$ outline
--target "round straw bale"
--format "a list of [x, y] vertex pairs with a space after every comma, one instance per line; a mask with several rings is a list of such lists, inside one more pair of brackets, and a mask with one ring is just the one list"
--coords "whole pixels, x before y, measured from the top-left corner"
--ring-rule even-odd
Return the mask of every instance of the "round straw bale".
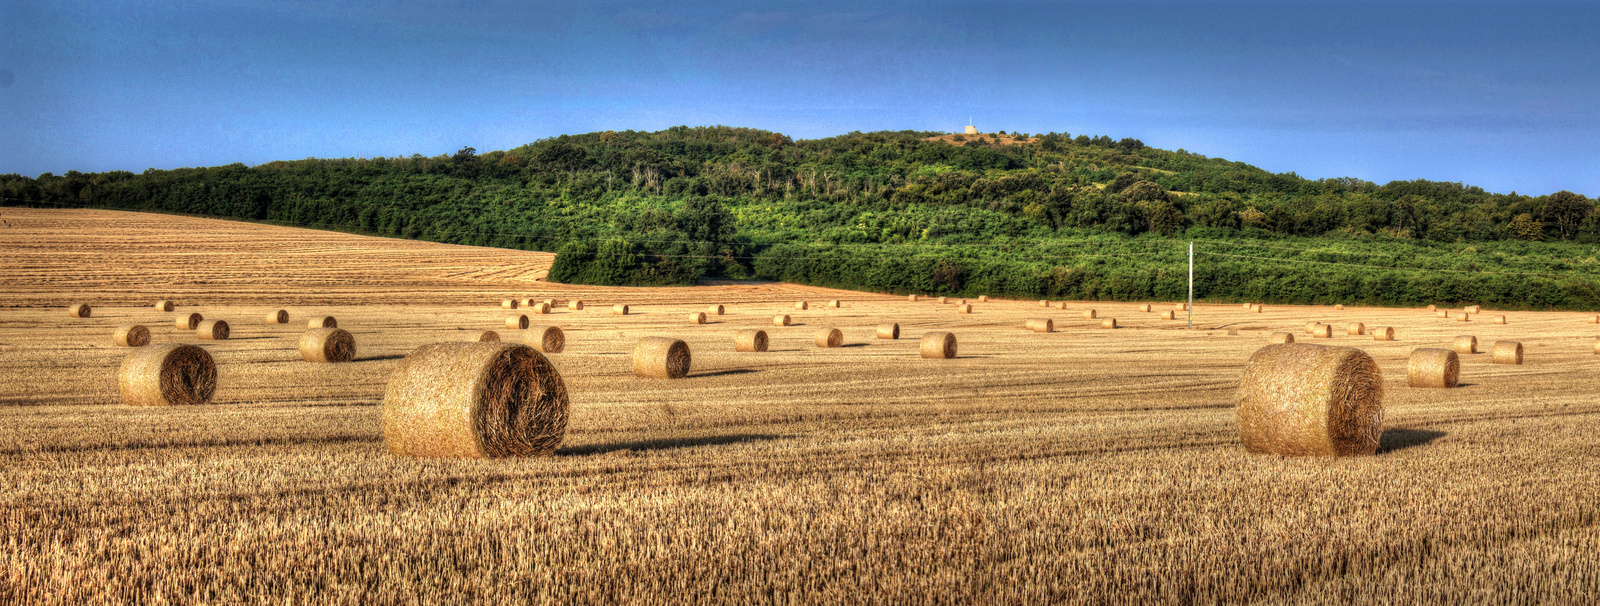
[[565, 344], [564, 333], [561, 329], [555, 326], [531, 326], [522, 334], [523, 343], [534, 348], [543, 353], [550, 354], [562, 353]]
[[1162, 312], [1160, 318], [1164, 320], [1174, 320], [1176, 317], [1174, 311], [1168, 310]]
[[150, 332], [147, 327], [135, 324], [120, 325], [114, 333], [113, 340], [116, 345], [126, 347], [141, 347], [150, 343]]
[[545, 305], [553, 309], [556, 307], [556, 300], [552, 298], [553, 299], [546, 299], [542, 301]]
[[1440, 309], [1435, 311], [1436, 317], [1439, 318], [1449, 318], [1451, 313], [1447, 310]]
[[508, 316], [505, 320], [505, 327], [507, 328], [520, 330], [528, 328], [530, 322], [528, 316], [519, 314], [519, 315]]
[[174, 304], [169, 300], [160, 300], [154, 303], [154, 307], [157, 311], [164, 312], [171, 312], [174, 308]]
[[308, 328], [337, 328], [337, 320], [331, 316], [318, 316], [310, 319], [307, 324]]
[[1147, 304], [1142, 304], [1138, 306], [1138, 311], [1143, 312], [1151, 312], [1151, 305]]
[[707, 315], [703, 312], [693, 312], [688, 315], [688, 321], [692, 324], [705, 324], [707, 321]]
[[500, 342], [501, 340], [499, 334], [495, 331], [481, 331], [477, 333], [477, 337], [471, 340], [481, 342]]
[[518, 300], [512, 299], [506, 299], [501, 302], [501, 307], [504, 309], [517, 309], [519, 305]]
[[[809, 306], [807, 302], [803, 301], [794, 303], [794, 310], [807, 310]], [[943, 299], [940, 300], [943, 302]]]
[[791, 317], [786, 314], [778, 314], [773, 319], [773, 324], [776, 326], [789, 326], [791, 322]]
[[1588, 323], [1595, 324], [1600, 324], [1600, 315], [1589, 316]]
[[70, 305], [68, 311], [70, 317], [79, 318], [87, 318], [91, 316], [92, 310], [88, 304], [80, 303]]
[[1477, 354], [1477, 340], [1475, 336], [1458, 336], [1453, 342], [1453, 348], [1455, 352], [1462, 354]]
[[1241, 440], [1248, 452], [1298, 456], [1344, 456], [1373, 454], [1379, 446], [1383, 419], [1383, 390], [1381, 370], [1369, 355], [1356, 348], [1287, 343], [1266, 345], [1254, 353], [1243, 372], [1237, 396], [1237, 416]]
[[1305, 326], [1305, 331], [1307, 334], [1311, 334], [1315, 332], [1316, 328], [1321, 325], [1320, 322], [1312, 321], [1314, 322], [1308, 322]]
[[1188, 311], [1188, 303], [1177, 303], [1173, 306], [1175, 311]]
[[1311, 333], [1313, 337], [1320, 338], [1331, 338], [1332, 334], [1332, 326], [1325, 324], [1318, 324], [1316, 328]]
[[202, 315], [198, 313], [179, 314], [175, 319], [174, 324], [175, 328], [182, 330], [195, 330], [203, 319]]
[[1251, 313], [1263, 313], [1263, 306], [1259, 304], [1251, 306]]
[[1040, 300], [1039, 302], [1039, 306], [1042, 307], [1046, 308], [1050, 307], [1050, 302], [1047, 300]]
[[629, 306], [624, 304], [615, 304], [612, 308], [613, 315], [628, 315], [629, 311]]
[[956, 336], [948, 332], [930, 332], [923, 336], [920, 343], [920, 354], [922, 358], [943, 359], [956, 358], [957, 348]]
[[822, 328], [815, 334], [814, 341], [817, 347], [824, 348], [835, 348], [843, 346], [843, 333], [838, 328]]
[[546, 302], [539, 302], [529, 307], [534, 314], [547, 314], [551, 313], [552, 306]]
[[1463, 311], [1467, 313], [1476, 314], [1481, 313], [1481, 305], [1472, 305], [1470, 306], [1466, 306]]
[[1496, 341], [1492, 348], [1493, 363], [1500, 364], [1521, 365], [1523, 362], [1523, 348], [1520, 342], [1510, 341]]
[[958, 313], [964, 314], [968, 314], [972, 313], [972, 306], [969, 304], [961, 304], [956, 307]]
[[1505, 315], [1497, 315], [1492, 318], [1492, 324], [1498, 324], [1503, 325], [1507, 323]]
[[200, 346], [177, 344], [161, 344], [140, 347], [123, 360], [118, 375], [119, 390], [125, 404], [134, 406], [199, 405], [209, 403], [216, 389], [217, 370], [213, 357]]
[[724, 305], [712, 305], [707, 308], [707, 314], [712, 315], [718, 315], [716, 316], [724, 315], [725, 311]]
[[1600, 355], [1600, 340], [1597, 340], [1593, 346], [1593, 350], [1596, 355]]
[[633, 353], [633, 370], [637, 376], [651, 378], [678, 379], [687, 375], [691, 365], [691, 356], [689, 347], [681, 340], [665, 337], [646, 337], [639, 342]]
[[1458, 314], [1456, 318], [1458, 322], [1469, 322], [1470, 314], [1463, 312]]
[[[947, 303], [948, 301], [948, 297], [942, 296], [938, 298], [938, 303], [943, 304]], [[799, 308], [802, 309], [804, 308]]]
[[389, 452], [395, 456], [485, 458], [546, 456], [554, 452], [563, 438], [568, 420], [569, 399], [559, 372], [543, 355], [523, 344], [452, 342], [425, 345], [408, 354], [391, 376], [384, 394], [382, 416], [383, 439]]
[[536, 304], [538, 302], [534, 299], [530, 298], [526, 298], [518, 300], [518, 304], [522, 307], [530, 307]]
[[279, 309], [267, 313], [265, 319], [268, 324], [286, 324], [289, 320], [289, 315], [287, 311]]
[[1375, 341], [1390, 341], [1394, 340], [1395, 336], [1394, 328], [1390, 327], [1374, 327], [1370, 331]]
[[1437, 306], [1433, 304], [1429, 304], [1427, 308], [1428, 311], [1435, 311]]
[[569, 310], [581, 310], [585, 307], [583, 301], [579, 300], [571, 300], [568, 304]]
[[1459, 357], [1455, 351], [1433, 348], [1419, 348], [1412, 351], [1407, 366], [1407, 378], [1409, 387], [1428, 388], [1454, 388], [1458, 383], [1460, 368]]
[[1101, 321], [1102, 328], [1111, 329], [1118, 328], [1116, 318], [1108, 318]]
[[896, 340], [899, 338], [900, 329], [897, 323], [885, 323], [877, 326], [876, 331], [876, 335], [877, 339]]
[[1334, 306], [1334, 310], [1338, 311], [1342, 311], [1345, 307], [1341, 304], [1337, 304]]
[[1348, 324], [1347, 325], [1347, 335], [1362, 335], [1366, 334], [1366, 328], [1363, 322], [1353, 322]]
[[1248, 310], [1253, 308], [1252, 304], [1248, 303], [1243, 303], [1242, 308]]
[[1270, 337], [1270, 342], [1275, 344], [1294, 343], [1294, 335], [1289, 332], [1273, 332]]
[[989, 298], [985, 295], [980, 295], [979, 300], [981, 302], [988, 302]]
[[840, 308], [842, 303], [838, 300], [830, 300], [827, 305], [830, 308]]
[[1055, 307], [1061, 310], [1067, 310], [1067, 303], [1064, 301], [1057, 303]]
[[964, 305], [968, 304], [966, 300], [964, 298], [957, 301], [956, 305], [961, 306], [959, 305]]
[[735, 334], [735, 352], [764, 352], [768, 350], [769, 338], [767, 334], [764, 330], [754, 329], [744, 329]]
[[230, 335], [230, 328], [226, 321], [220, 320], [204, 320], [196, 327], [196, 337], [202, 340], [227, 340]]
[[1036, 332], [1050, 333], [1054, 331], [1053, 320], [1048, 318], [1031, 318], [1025, 320], [1024, 325], [1026, 329]]
[[907, 299], [911, 302], [918, 302], [919, 300], [919, 295], [915, 294], [910, 294]]
[[305, 362], [330, 363], [349, 362], [354, 358], [356, 351], [356, 344], [352, 334], [343, 329], [335, 328], [312, 328], [301, 335], [297, 346]]
[[1097, 313], [1095, 309], [1090, 309], [1082, 312], [1082, 316], [1087, 319], [1093, 319], [1097, 317]]

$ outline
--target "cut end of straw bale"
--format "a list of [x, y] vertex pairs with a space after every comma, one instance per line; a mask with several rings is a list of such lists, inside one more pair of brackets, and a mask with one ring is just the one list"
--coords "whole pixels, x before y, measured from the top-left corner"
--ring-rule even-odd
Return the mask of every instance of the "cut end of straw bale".
[[172, 301], [168, 300], [161, 300], [154, 303], [155, 310], [162, 312], [170, 312], [174, 310], [174, 305]]
[[216, 390], [217, 369], [213, 357], [202, 348], [195, 345], [165, 344], [140, 347], [124, 359], [118, 374], [119, 391], [125, 404], [136, 406], [199, 405], [209, 403]]
[[900, 329], [897, 323], [885, 323], [877, 326], [876, 331], [876, 336], [878, 339], [893, 340], [897, 340], [900, 333]]
[[842, 347], [844, 338], [842, 331], [836, 328], [821, 328], [816, 334], [814, 338], [816, 346], [822, 348], [833, 348]]
[[1102, 320], [1101, 324], [1102, 328], [1110, 329], [1114, 329], [1118, 328], [1117, 322], [1115, 318], [1109, 318]]
[[1364, 323], [1359, 322], [1354, 322], [1347, 324], [1347, 335], [1362, 335], [1366, 334], [1366, 328]]
[[1036, 332], [1050, 333], [1054, 331], [1053, 320], [1048, 318], [1031, 318], [1025, 320], [1024, 327], [1028, 330]]
[[1274, 344], [1283, 344], [1294, 343], [1294, 335], [1289, 332], [1275, 332], [1271, 334], [1270, 342]]
[[802, 301], [794, 303], [794, 310], [807, 310], [809, 306], [807, 302]]
[[1453, 347], [1454, 351], [1460, 354], [1473, 354], [1477, 353], [1477, 340], [1475, 336], [1458, 336], [1453, 342]]
[[745, 329], [739, 331], [735, 337], [735, 351], [740, 352], [764, 352], [768, 350], [769, 342], [769, 338], [767, 334], [764, 330], [754, 329]]
[[352, 361], [356, 352], [356, 344], [352, 334], [345, 330], [337, 328], [313, 328], [302, 334], [297, 345], [304, 361], [316, 363], [339, 363]]
[[533, 347], [543, 353], [551, 354], [562, 353], [565, 344], [564, 333], [560, 328], [553, 326], [530, 326], [523, 334], [523, 344]]
[[518, 315], [508, 316], [505, 320], [505, 327], [510, 329], [521, 330], [526, 329], [529, 325], [530, 321], [527, 315], [522, 315]]
[[1508, 341], [1496, 341], [1492, 347], [1493, 363], [1500, 364], [1521, 365], [1523, 362], [1523, 348], [1520, 342]]
[[622, 304], [613, 305], [612, 310], [613, 315], [628, 315], [629, 311], [629, 306]]
[[1492, 324], [1498, 324], [1503, 325], [1507, 323], [1505, 315], [1497, 315], [1492, 318]]
[[118, 327], [113, 336], [113, 340], [116, 345], [126, 347], [142, 347], [149, 344], [150, 340], [150, 332], [147, 327], [135, 324], [126, 324]]
[[693, 312], [688, 315], [689, 324], [705, 324], [707, 321], [707, 315], [703, 312]]
[[706, 314], [718, 316], [724, 315], [725, 309], [723, 305], [712, 305], [708, 307]]
[[545, 456], [553, 454], [563, 439], [568, 420], [569, 398], [559, 372], [542, 354], [526, 346], [512, 343], [455, 342], [426, 345], [410, 353], [393, 373], [384, 394], [382, 423], [385, 446], [395, 456], [485, 458]]
[[270, 324], [286, 324], [289, 320], [289, 313], [285, 310], [276, 310], [267, 313], [265, 317], [266, 322]]
[[776, 326], [789, 326], [791, 322], [791, 316], [784, 314], [778, 314], [773, 319], [773, 324]]
[[519, 301], [514, 299], [506, 299], [501, 302], [501, 307], [504, 309], [517, 309], [519, 305]]
[[1395, 337], [1395, 332], [1393, 327], [1375, 327], [1370, 331], [1375, 341], [1393, 341]]
[[1414, 349], [1409, 358], [1407, 366], [1408, 386], [1419, 388], [1453, 388], [1457, 386], [1460, 372], [1459, 356], [1455, 351], [1433, 348]]
[[920, 343], [920, 354], [922, 358], [939, 359], [951, 359], [956, 357], [957, 349], [956, 337], [950, 332], [930, 332], [923, 336]]
[[649, 378], [677, 379], [685, 377], [690, 370], [691, 358], [689, 347], [682, 340], [665, 337], [648, 337], [640, 340], [633, 353], [633, 369], [637, 376]]
[[568, 302], [568, 309], [576, 311], [581, 310], [585, 307], [583, 301], [579, 300], [573, 300]]
[[68, 311], [70, 317], [79, 318], [87, 318], [91, 316], [92, 310], [88, 304], [80, 303], [76, 303], [69, 306]]
[[203, 320], [202, 314], [197, 313], [191, 313], [187, 314], [181, 314], [176, 317], [174, 321], [174, 327], [183, 330], [195, 330]]
[[1093, 309], [1089, 309], [1082, 312], [1082, 316], [1087, 319], [1093, 319], [1097, 317], [1097, 311]]
[[196, 329], [196, 337], [202, 340], [225, 340], [229, 338], [230, 334], [230, 327], [226, 321], [218, 320], [205, 320], [198, 325]]
[[830, 300], [827, 305], [830, 308], [840, 308], [842, 303], [838, 300]]
[[310, 319], [307, 324], [308, 328], [314, 329], [319, 328], [337, 328], [338, 324], [336, 318], [332, 316], [318, 316]]
[[1275, 344], [1262, 347], [1252, 356], [1243, 373], [1237, 397], [1240, 438], [1248, 452], [1296, 456], [1344, 456], [1373, 454], [1379, 446], [1383, 417], [1383, 391], [1381, 371], [1369, 355], [1355, 348], [1300, 344]]
[[499, 342], [502, 340], [496, 331], [479, 331], [473, 341], [479, 342]]

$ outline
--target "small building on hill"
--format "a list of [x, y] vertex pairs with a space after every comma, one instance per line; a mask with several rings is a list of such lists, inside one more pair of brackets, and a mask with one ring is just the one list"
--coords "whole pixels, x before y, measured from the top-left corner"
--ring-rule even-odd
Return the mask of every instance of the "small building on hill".
[[967, 125], [965, 128], [965, 134], [970, 135], [975, 135], [979, 133], [975, 126], [971, 125]]

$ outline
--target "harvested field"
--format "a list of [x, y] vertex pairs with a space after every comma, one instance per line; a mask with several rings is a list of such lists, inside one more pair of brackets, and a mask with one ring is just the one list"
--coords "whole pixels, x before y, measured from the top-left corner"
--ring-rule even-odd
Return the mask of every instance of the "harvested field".
[[[1272, 332], [1298, 332], [1327, 308], [1276, 305], [1254, 314], [1233, 301], [1194, 305], [1194, 330], [1135, 311], [1137, 303], [1073, 302], [1119, 320], [1118, 331], [1072, 312], [996, 297], [968, 316], [929, 300], [764, 282], [677, 288], [581, 287], [538, 282], [552, 255], [372, 238], [221, 221], [115, 212], [3, 209], [11, 225], [0, 239], [0, 569], [0, 603], [170, 602], [815, 603], [1593, 603], [1600, 600], [1600, 378], [1591, 313], [1507, 312], [1509, 324], [1473, 324], [1479, 340], [1522, 342], [1524, 365], [1494, 365], [1489, 354], [1462, 355], [1459, 388], [1408, 388], [1406, 362], [1414, 347], [1449, 348], [1461, 327], [1419, 309], [1345, 307], [1338, 320], [1397, 328], [1395, 342], [1337, 333], [1317, 343], [1361, 348], [1383, 371], [1385, 422], [1377, 455], [1330, 459], [1247, 454], [1238, 439], [1234, 397], [1244, 365]], [[504, 326], [503, 298], [582, 299], [593, 308], [557, 308], [539, 320], [565, 332], [565, 349], [548, 357], [561, 374], [572, 402], [565, 440], [552, 458], [493, 460], [395, 458], [384, 449], [379, 401], [402, 356], [423, 345]], [[107, 338], [123, 323], [149, 326], [152, 343], [199, 343], [219, 366], [211, 405], [137, 408], [121, 404], [116, 371], [130, 351]], [[295, 349], [305, 323], [265, 324], [259, 319], [279, 308], [299, 319], [332, 314], [360, 343], [353, 363], [307, 364]], [[694, 352], [690, 375], [670, 382], [633, 376], [632, 348], [649, 335], [682, 338]], [[230, 340], [200, 342], [150, 305], [159, 298], [232, 325]], [[948, 330], [960, 341], [955, 360], [921, 359], [919, 338], [875, 339], [876, 326], [892, 320], [909, 336]], [[735, 352], [728, 342], [744, 328], [767, 331], [767, 353]], [[729, 310], [703, 326], [682, 321], [714, 299]], [[817, 348], [812, 339], [824, 325], [844, 331], [845, 347]], [[794, 301], [849, 300], [843, 309], [794, 310]], [[94, 301], [93, 316], [73, 319], [62, 310], [73, 301]], [[1051, 318], [1055, 333], [1018, 330], [1026, 318]]]

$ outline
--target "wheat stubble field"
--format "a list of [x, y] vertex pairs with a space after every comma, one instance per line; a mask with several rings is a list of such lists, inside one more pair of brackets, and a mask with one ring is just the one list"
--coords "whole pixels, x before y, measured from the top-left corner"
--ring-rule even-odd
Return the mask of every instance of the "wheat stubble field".
[[[655, 289], [579, 287], [537, 282], [551, 255], [380, 239], [240, 223], [103, 211], [1, 209], [0, 241], [0, 603], [168, 602], [395, 603], [1332, 603], [1595, 603], [1600, 593], [1600, 358], [1591, 349], [1600, 329], [1577, 313], [1506, 312], [1508, 325], [1436, 319], [1426, 310], [1273, 306], [1253, 315], [1232, 304], [1197, 305], [1195, 331], [1128, 303], [1076, 302], [1048, 311], [1032, 301], [975, 302], [970, 316], [933, 301], [769, 283]], [[526, 460], [395, 459], [385, 452], [378, 418], [387, 375], [412, 348], [489, 329], [511, 340], [501, 298], [556, 298], [556, 312], [531, 318], [566, 330], [567, 350], [551, 356], [572, 394], [572, 423], [556, 457]], [[1248, 455], [1238, 443], [1232, 400], [1244, 362], [1276, 330], [1296, 332], [1310, 319], [1335, 323], [1334, 344], [1362, 347], [1385, 373], [1387, 431], [1378, 455], [1334, 460]], [[112, 329], [130, 321], [150, 326], [155, 343], [201, 343], [220, 364], [215, 403], [178, 409], [122, 406], [114, 374], [127, 349], [111, 345]], [[1524, 343], [1525, 366], [1493, 366], [1487, 353], [1463, 357], [1462, 388], [1430, 391], [1405, 387], [1405, 358], [1414, 347], [1444, 347], [1460, 333]], [[682, 337], [694, 350], [691, 376], [674, 381], [634, 378], [628, 355], [642, 336]], [[306, 364], [293, 349], [307, 315], [332, 314], [359, 342], [352, 364]], [[149, 305], [159, 298], [234, 326], [232, 340], [202, 343]], [[919, 359], [916, 338], [936, 328], [958, 335], [957, 360]], [[733, 353], [738, 328], [765, 328], [773, 338], [770, 353]], [[1394, 343], [1343, 334], [1350, 321], [1398, 328]], [[845, 348], [816, 349], [812, 333], [828, 325], [845, 331]], [[713, 303], [728, 306], [707, 325], [689, 325], [684, 317]], [[874, 325], [899, 321], [901, 340], [873, 339]], [[1022, 321], [1052, 317], [1058, 333], [1025, 332]], [[91, 318], [69, 318], [65, 306], [81, 300], [95, 306]], [[1081, 316], [1089, 308], [1124, 325], [1111, 331]], [[289, 325], [265, 325], [263, 313], [288, 308]], [[630, 316], [611, 315], [611, 303], [631, 304]], [[778, 313], [791, 314], [795, 326], [771, 326]]]

